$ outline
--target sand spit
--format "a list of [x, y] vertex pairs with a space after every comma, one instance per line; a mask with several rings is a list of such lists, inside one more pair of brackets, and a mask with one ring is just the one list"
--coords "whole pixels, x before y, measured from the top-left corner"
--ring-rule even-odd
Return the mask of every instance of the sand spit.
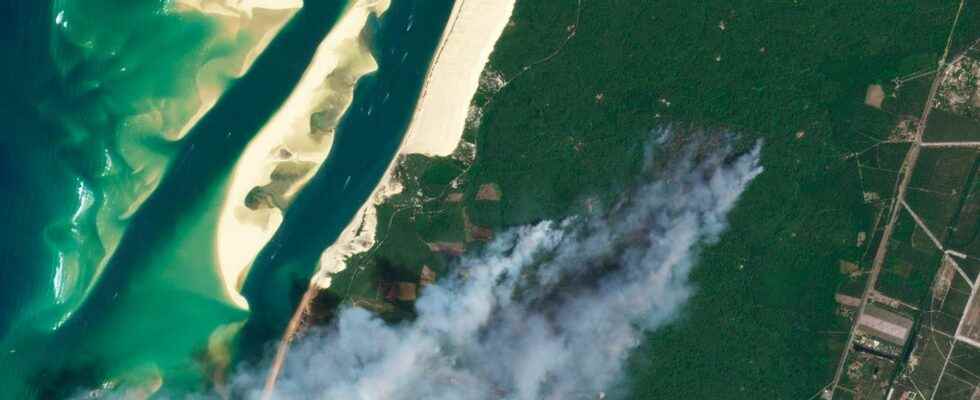
[[[50, 327], [56, 330], [70, 318], [75, 308], [89, 296], [121, 240], [130, 218], [156, 189], [170, 162], [170, 156], [159, 152], [147, 145], [147, 138], [176, 141], [184, 137], [217, 101], [232, 80], [243, 75], [272, 39], [302, 6], [302, 0], [241, 1], [237, 0], [177, 0], [164, 6], [167, 13], [204, 13], [219, 27], [201, 42], [201, 54], [196, 54], [188, 64], [195, 74], [194, 86], [172, 94], [147, 93], [134, 108], [133, 114], [124, 116], [116, 137], [119, 153], [117, 159], [109, 150], [105, 151], [105, 166], [101, 176], [92, 180], [79, 180], [77, 190], [78, 208], [71, 221], [72, 230], [79, 229], [86, 214], [95, 214], [96, 223], [95, 240], [89, 242], [101, 247], [102, 254], [85, 258], [95, 250], [80, 250], [75, 246], [68, 250], [59, 249], [57, 265], [53, 281], [54, 300], [57, 305], [66, 309]], [[120, 56], [128, 61], [118, 72], [123, 79], [142, 79], [139, 64], [153, 61]], [[59, 29], [64, 29], [68, 23], [62, 12], [58, 16]], [[98, 187], [104, 195], [97, 202], [92, 191]], [[115, 99], [111, 103], [127, 100]]]
[[330, 285], [331, 275], [346, 269], [346, 259], [351, 255], [368, 250], [374, 245], [377, 222], [376, 208], [386, 199], [400, 192], [402, 187], [393, 175], [395, 165], [400, 156], [406, 154], [422, 154], [430, 156], [447, 156], [453, 153], [461, 140], [472, 99], [479, 85], [479, 79], [497, 42], [512, 14], [515, 0], [456, 0], [438, 49], [426, 78], [418, 104], [402, 144], [375, 190], [335, 242], [324, 251], [312, 282], [314, 286], [325, 289]]
[[238, 291], [247, 271], [257, 254], [272, 237], [282, 222], [284, 210], [324, 161], [332, 146], [335, 127], [352, 102], [354, 87], [361, 77], [377, 69], [377, 64], [361, 34], [370, 16], [383, 14], [389, 6], [389, 0], [357, 0], [351, 5], [317, 48], [313, 60], [284, 104], [250, 142], [234, 167], [221, 209], [216, 238], [217, 262], [229, 296], [240, 307], [247, 308], [247, 303]]
[[461, 140], [469, 107], [479, 83], [479, 78], [499, 37], [510, 18], [516, 0], [456, 0], [432, 64], [427, 74], [421, 95], [411, 123], [399, 149], [375, 189], [334, 243], [322, 253], [318, 267], [279, 344], [267, 376], [261, 399], [271, 399], [274, 387], [292, 340], [298, 330], [309, 305], [319, 291], [331, 285], [331, 275], [345, 269], [347, 257], [368, 250], [374, 245], [377, 227], [377, 207], [386, 199], [401, 192], [402, 186], [393, 173], [401, 154], [420, 153], [434, 156], [451, 154]]
[[[240, 77], [245, 74], [258, 56], [268, 45], [275, 36], [303, 5], [303, 0], [175, 0], [174, 7], [179, 12], [198, 12], [207, 14], [217, 19], [222, 29], [221, 36], [233, 41], [237, 38], [244, 37], [250, 48], [237, 62], [238, 66], [226, 69], [216, 65], [209, 69], [205, 66], [197, 77], [199, 108], [181, 129], [168, 136], [168, 139], [177, 140], [183, 138], [216, 103], [224, 89], [227, 79]], [[231, 70], [236, 71], [230, 76], [221, 76]]]

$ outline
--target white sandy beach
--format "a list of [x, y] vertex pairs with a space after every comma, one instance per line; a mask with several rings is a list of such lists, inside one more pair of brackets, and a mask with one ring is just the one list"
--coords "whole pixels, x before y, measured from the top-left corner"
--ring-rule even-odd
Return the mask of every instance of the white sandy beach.
[[331, 281], [330, 275], [346, 269], [346, 259], [351, 255], [368, 250], [374, 245], [377, 223], [376, 208], [386, 199], [400, 192], [402, 187], [393, 177], [394, 167], [402, 154], [422, 154], [430, 156], [447, 156], [453, 153], [459, 144], [464, 130], [472, 99], [478, 87], [480, 79], [496, 43], [510, 19], [516, 0], [457, 0], [426, 78], [414, 115], [398, 152], [389, 165], [383, 177], [369, 198], [334, 243], [323, 252], [313, 283], [318, 288], [328, 288]]
[[[343, 114], [351, 103], [356, 80], [378, 68], [370, 50], [360, 42], [359, 37], [370, 16], [383, 14], [388, 8], [389, 0], [360, 0], [349, 7], [318, 47], [313, 60], [284, 104], [250, 142], [234, 167], [222, 205], [215, 238], [217, 261], [229, 297], [242, 308], [248, 307], [239, 290], [249, 267], [260, 250], [272, 237], [282, 222], [283, 212], [278, 207], [253, 209], [244, 206], [246, 197], [254, 187], [270, 184], [272, 171], [279, 165], [302, 163], [313, 166], [306, 174], [291, 183], [285, 195], [292, 196], [304, 186], [324, 161], [333, 143], [332, 129], [326, 136], [315, 137], [311, 131], [311, 119], [315, 113], [328, 109]], [[343, 82], [346, 86], [338, 90], [338, 82], [330, 80], [333, 72], [344, 71], [337, 75], [355, 77], [354, 82]]]
[[305, 294], [286, 329], [266, 378], [262, 399], [270, 399], [275, 384], [292, 340], [299, 327], [308, 307], [318, 290], [328, 288], [331, 283], [331, 275], [345, 269], [347, 257], [370, 249], [375, 243], [378, 220], [377, 207], [386, 199], [400, 192], [403, 186], [393, 176], [394, 169], [401, 155], [415, 153], [437, 156], [451, 155], [459, 144], [464, 130], [471, 101], [479, 84], [479, 79], [498, 40], [512, 13], [515, 0], [458, 0], [455, 4], [428, 73], [412, 120], [398, 151], [389, 164], [382, 178], [371, 194], [333, 244], [322, 253], [318, 267]]

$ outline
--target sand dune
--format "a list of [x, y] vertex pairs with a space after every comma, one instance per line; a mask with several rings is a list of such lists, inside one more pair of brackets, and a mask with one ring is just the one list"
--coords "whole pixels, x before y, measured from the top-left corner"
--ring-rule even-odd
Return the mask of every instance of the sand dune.
[[324, 161], [332, 146], [334, 129], [352, 101], [355, 84], [363, 76], [377, 69], [377, 64], [366, 45], [360, 39], [360, 35], [370, 16], [383, 14], [388, 8], [389, 0], [359, 0], [349, 7], [319, 46], [310, 65], [284, 104], [250, 142], [234, 167], [219, 218], [216, 238], [217, 260], [229, 297], [244, 309], [248, 305], [238, 290], [254, 258], [275, 233], [282, 222], [284, 210]]
[[514, 6], [515, 0], [457, 0], [428, 73], [415, 113], [399, 150], [372, 194], [335, 242], [323, 252], [313, 284], [321, 289], [329, 287], [331, 274], [342, 271], [346, 266], [346, 257], [369, 249], [374, 245], [377, 221], [376, 207], [389, 197], [400, 192], [402, 186], [393, 178], [393, 170], [400, 155], [417, 153], [432, 156], [448, 156], [454, 152], [461, 140], [472, 99], [478, 87], [480, 78], [496, 43], [509, 20]]
[[269, 370], [261, 399], [270, 399], [291, 342], [309, 305], [319, 290], [329, 288], [332, 274], [345, 270], [347, 257], [370, 249], [374, 244], [377, 227], [377, 206], [402, 190], [401, 184], [394, 177], [393, 172], [401, 154], [420, 153], [434, 156], [451, 154], [459, 144], [465, 125], [470, 104], [479, 83], [479, 78], [499, 37], [510, 18], [515, 0], [457, 0], [426, 78], [422, 93], [410, 126], [398, 151], [370, 196], [331, 246], [322, 253], [317, 270], [312, 279], [309, 287], [288, 325]]

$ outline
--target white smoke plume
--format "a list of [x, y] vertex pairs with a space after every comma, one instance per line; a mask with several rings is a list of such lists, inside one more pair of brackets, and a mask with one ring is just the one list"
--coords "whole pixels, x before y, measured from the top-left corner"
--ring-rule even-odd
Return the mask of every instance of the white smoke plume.
[[[581, 217], [520, 227], [501, 234], [479, 254], [462, 258], [451, 277], [425, 288], [416, 304], [416, 319], [391, 326], [361, 308], [342, 309], [332, 327], [309, 333], [293, 346], [273, 398], [282, 399], [414, 400], [547, 399], [595, 399], [619, 380], [629, 353], [638, 346], [644, 333], [670, 321], [693, 292], [688, 276], [701, 247], [716, 241], [726, 226], [726, 215], [751, 180], [761, 172], [758, 144], [751, 152], [736, 156], [729, 149], [715, 150], [713, 155], [695, 157], [693, 149], [670, 163], [654, 182], [639, 185], [624, 201], [604, 216]], [[232, 381], [234, 391], [258, 398], [262, 374], [242, 372]]]

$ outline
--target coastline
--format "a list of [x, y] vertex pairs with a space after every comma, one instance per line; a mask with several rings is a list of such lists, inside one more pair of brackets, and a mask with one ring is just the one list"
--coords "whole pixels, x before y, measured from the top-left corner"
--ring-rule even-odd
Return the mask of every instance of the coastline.
[[[95, 236], [103, 253], [94, 263], [91, 271], [86, 271], [84, 261], [70, 251], [58, 250], [60, 263], [56, 268], [53, 285], [55, 305], [67, 309], [52, 320], [49, 328], [56, 330], [66, 323], [79, 307], [90, 295], [120, 243], [128, 226], [128, 221], [157, 189], [172, 160], [167, 157], [146, 149], [141, 142], [140, 131], [159, 133], [162, 139], [175, 142], [185, 137], [214, 106], [232, 81], [243, 76], [280, 31], [302, 7], [302, 0], [265, 1], [259, 0], [248, 0], [236, 5], [223, 5], [217, 2], [231, 0], [177, 0], [165, 12], [182, 13], [199, 13], [213, 20], [218, 29], [208, 37], [205, 49], [239, 43], [234, 49], [220, 53], [209, 53], [194, 74], [194, 85], [174, 96], [153, 99], [138, 111], [126, 117], [123, 128], [138, 132], [123, 135], [120, 140], [120, 159], [136, 171], [126, 179], [107, 183], [103, 189], [107, 194], [104, 200], [93, 204], [93, 189], [101, 185], [91, 182], [78, 182], [79, 205], [72, 218], [72, 224], [76, 226], [85, 214], [95, 214]], [[178, 104], [176, 112], [167, 112], [166, 102]], [[112, 171], [114, 167], [109, 162], [106, 171]]]
[[[236, 5], [219, 3], [206, 0], [176, 0], [175, 5], [177, 12], [198, 12], [216, 19], [222, 28], [222, 36], [232, 39], [246, 34], [253, 42], [230, 78], [234, 79], [243, 76], [254, 62], [286, 24], [303, 7], [303, 0], [292, 0], [272, 1], [252, 0], [244, 1]], [[172, 135], [167, 135], [169, 140], [177, 141], [184, 137], [217, 102], [224, 90], [219, 70], [210, 80], [202, 76], [204, 71], [200, 71], [196, 77], [197, 99], [200, 103], [197, 109], [184, 125]]]
[[393, 173], [402, 156], [409, 154], [423, 154], [429, 156], [450, 156], [461, 142], [472, 99], [479, 85], [479, 79], [500, 36], [510, 20], [516, 0], [456, 0], [431, 65], [426, 75], [420, 96], [405, 136], [379, 182], [334, 243], [324, 250], [308, 288], [293, 314], [279, 343], [263, 388], [263, 399], [270, 399], [292, 340], [301, 327], [309, 306], [319, 292], [330, 287], [331, 275], [346, 269], [346, 259], [352, 255], [369, 250], [374, 246], [377, 232], [377, 207], [387, 199], [401, 192], [402, 186]]
[[453, 9], [432, 64], [427, 74], [420, 97], [402, 144], [369, 198], [334, 243], [323, 252], [310, 286], [321, 290], [329, 288], [332, 275], [346, 269], [345, 259], [352, 255], [369, 250], [375, 243], [377, 220], [376, 208], [388, 198], [401, 192], [401, 185], [394, 176], [394, 170], [401, 157], [408, 154], [420, 154], [432, 157], [449, 156], [455, 151], [462, 139], [472, 99], [479, 85], [479, 81], [493, 50], [512, 14], [515, 0], [458, 0]]
[[248, 309], [248, 304], [240, 292], [240, 287], [254, 259], [282, 223], [284, 212], [293, 198], [312, 177], [325, 160], [333, 144], [333, 129], [351, 104], [357, 81], [363, 76], [376, 70], [377, 64], [369, 49], [359, 39], [371, 15], [382, 15], [389, 6], [389, 0], [357, 0], [350, 4], [342, 17], [319, 45], [313, 60], [284, 104], [255, 136], [235, 164], [223, 199], [215, 237], [216, 261], [228, 296], [239, 308]]

